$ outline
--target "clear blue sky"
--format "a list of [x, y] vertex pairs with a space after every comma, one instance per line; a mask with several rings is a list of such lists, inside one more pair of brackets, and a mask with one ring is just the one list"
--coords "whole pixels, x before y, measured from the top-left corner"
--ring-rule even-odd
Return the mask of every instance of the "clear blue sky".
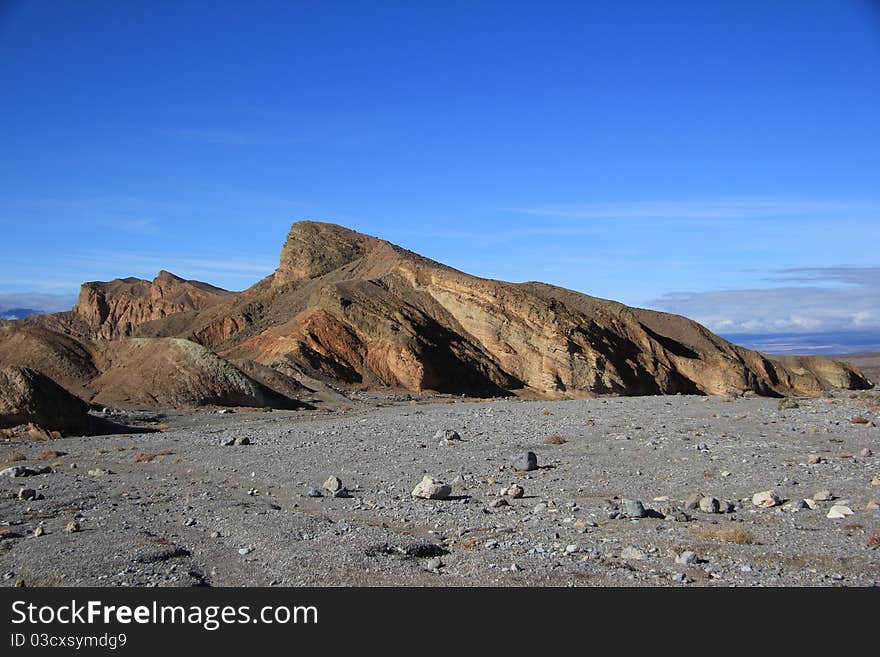
[[0, 148], [0, 220], [2, 224], [0, 297], [14, 293], [75, 294], [81, 281], [133, 275], [151, 278], [160, 269], [240, 290], [273, 270], [288, 226], [297, 219], [327, 220], [374, 234], [471, 273], [510, 280], [542, 280], [632, 304], [684, 312], [723, 332], [880, 331], [880, 9], [868, 0], [791, 1], [341, 2], [0, 1]]

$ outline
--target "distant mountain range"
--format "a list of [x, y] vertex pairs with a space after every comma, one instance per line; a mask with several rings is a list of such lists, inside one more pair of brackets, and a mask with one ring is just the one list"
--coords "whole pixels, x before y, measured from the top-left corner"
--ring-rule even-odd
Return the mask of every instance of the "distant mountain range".
[[7, 320], [13, 320], [22, 319], [27, 316], [33, 314], [41, 314], [45, 311], [31, 308], [0, 308], [0, 319]]
[[799, 354], [832, 355], [857, 354], [871, 352], [880, 352], [880, 336], [875, 332], [863, 332], [848, 331], [842, 332], [807, 333], [792, 333], [770, 334], [763, 333], [743, 334], [723, 334], [722, 337], [736, 344], [768, 354]]

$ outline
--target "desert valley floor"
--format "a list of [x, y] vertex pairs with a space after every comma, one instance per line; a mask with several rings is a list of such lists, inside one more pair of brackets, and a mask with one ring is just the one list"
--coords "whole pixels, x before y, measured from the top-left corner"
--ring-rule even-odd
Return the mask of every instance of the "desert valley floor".
[[[796, 408], [781, 408], [779, 399], [679, 396], [602, 398], [578, 401], [467, 400], [441, 396], [361, 395], [354, 405], [325, 412], [203, 409], [197, 412], [108, 413], [115, 422], [155, 431], [41, 441], [5, 442], [0, 449], [0, 570], [3, 585], [48, 586], [488, 585], [515, 586], [874, 586], [880, 582], [880, 391], [800, 398]], [[410, 494], [426, 473], [453, 486], [449, 500], [419, 499]], [[513, 458], [526, 450], [537, 454], [537, 470], [515, 470]], [[753, 504], [755, 493], [776, 492], [767, 509]], [[337, 496], [322, 486], [336, 476], [345, 490]], [[456, 431], [462, 440], [444, 440], [437, 432]]]

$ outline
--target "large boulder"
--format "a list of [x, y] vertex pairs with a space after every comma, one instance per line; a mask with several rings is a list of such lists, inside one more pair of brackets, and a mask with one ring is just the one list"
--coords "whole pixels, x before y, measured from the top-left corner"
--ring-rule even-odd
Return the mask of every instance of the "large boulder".
[[91, 425], [87, 404], [44, 375], [28, 368], [16, 367], [0, 368], [0, 429], [9, 429], [27, 425], [50, 432], [57, 432], [63, 435], [83, 435], [89, 433]]

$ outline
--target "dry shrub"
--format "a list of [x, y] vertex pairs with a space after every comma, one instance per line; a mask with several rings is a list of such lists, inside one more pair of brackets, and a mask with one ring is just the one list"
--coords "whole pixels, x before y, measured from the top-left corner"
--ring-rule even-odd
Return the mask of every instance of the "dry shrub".
[[868, 536], [867, 541], [867, 547], [880, 547], [880, 531], [874, 531]]
[[132, 462], [135, 463], [152, 462], [156, 457], [161, 456], [174, 454], [169, 450], [160, 450], [160, 451], [149, 453], [142, 453], [135, 455], [135, 456]]
[[552, 415], [551, 411], [544, 409], [541, 414], [547, 416]]
[[857, 417], [853, 417], [850, 421], [851, 424], [868, 424], [869, 422], [867, 419], [861, 416], [855, 416]]
[[543, 442], [548, 445], [561, 445], [567, 443], [567, 439], [561, 436], [556, 435], [552, 435], [545, 438]]
[[62, 451], [54, 450], [48, 450], [40, 452], [35, 459], [42, 461], [52, 461], [56, 459], [67, 455], [67, 453]]
[[709, 527], [693, 526], [687, 532], [692, 536], [707, 539], [717, 540], [723, 542], [742, 545], [754, 543], [754, 536], [749, 530], [739, 527]]
[[853, 524], [848, 524], [843, 526], [842, 528], [846, 530], [852, 530], [852, 531], [865, 529], [864, 528], [864, 526], [860, 524], [856, 523], [851, 523]]
[[18, 452], [13, 452], [1, 458], [0, 462], [5, 463], [10, 463], [22, 461], [26, 460], [26, 456]]
[[348, 405], [342, 405], [339, 410], [342, 412], [349, 412], [353, 410], [353, 407], [352, 407]]

